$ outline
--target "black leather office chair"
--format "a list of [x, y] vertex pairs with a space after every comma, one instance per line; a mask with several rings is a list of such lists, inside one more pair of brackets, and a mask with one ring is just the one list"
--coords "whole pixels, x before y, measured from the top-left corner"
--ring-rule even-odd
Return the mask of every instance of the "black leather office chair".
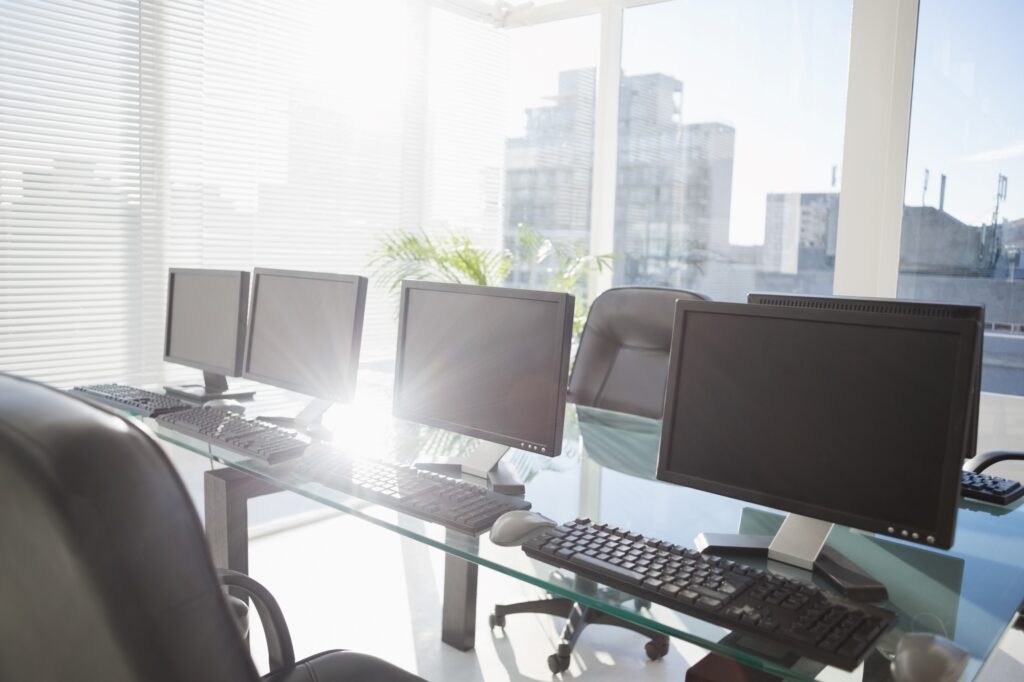
[[668, 360], [676, 299], [709, 300], [705, 295], [685, 290], [644, 287], [623, 287], [607, 290], [594, 300], [581, 337], [568, 387], [568, 400], [572, 403], [657, 419], [661, 418], [668, 371]]
[[[646, 287], [621, 287], [606, 291], [594, 299], [581, 337], [568, 387], [568, 401], [577, 404], [657, 419], [662, 417], [676, 299], [709, 300], [702, 294], [686, 290]], [[651, 660], [660, 659], [669, 652], [669, 637], [563, 597], [496, 606], [490, 618], [491, 627], [505, 627], [505, 616], [516, 613], [541, 613], [568, 618], [557, 651], [547, 659], [551, 672], [561, 672], [568, 668], [572, 651], [583, 629], [590, 624], [608, 624], [626, 628], [649, 637], [644, 649]], [[632, 598], [623, 593], [622, 602]]]
[[[53, 389], [7, 375], [0, 377], [0, 679], [40, 682], [82, 680], [112, 682], [255, 682], [259, 678], [226, 600], [192, 504], [161, 448], [136, 425]], [[263, 682], [423, 682], [420, 678], [373, 657], [346, 651], [326, 652], [296, 663], [287, 627], [273, 597], [253, 580], [239, 573], [226, 574], [223, 582], [249, 593], [265, 626], [272, 671]]]

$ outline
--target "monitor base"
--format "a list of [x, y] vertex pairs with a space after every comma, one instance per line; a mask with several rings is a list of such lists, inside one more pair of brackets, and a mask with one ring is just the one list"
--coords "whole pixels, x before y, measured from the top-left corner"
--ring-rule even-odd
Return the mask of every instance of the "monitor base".
[[[820, 575], [847, 597], [858, 601], [869, 602], [885, 601], [888, 597], [888, 593], [884, 585], [875, 579], [838, 551], [823, 544], [825, 535], [812, 535], [808, 544], [808, 538], [794, 538], [794, 529], [808, 530], [805, 521], [822, 522], [790, 513], [776, 535], [713, 534], [703, 533], [696, 538], [695, 543], [700, 552], [710, 554], [728, 554], [761, 556], [812, 571]], [[817, 551], [811, 556], [802, 556], [784, 551], [793, 548], [794, 543], [817, 545]], [[830, 531], [832, 524], [825, 524]]]
[[449, 476], [463, 479], [489, 488], [496, 492], [507, 495], [520, 497], [525, 496], [525, 487], [512, 466], [500, 460], [511, 448], [503, 445], [482, 441], [468, 458], [427, 463], [416, 463], [415, 467]]
[[281, 416], [258, 416], [257, 419], [282, 427], [301, 432], [317, 440], [328, 441], [333, 440], [333, 433], [322, 424], [322, 416], [335, 404], [331, 401], [317, 398], [311, 401], [299, 414], [293, 417]]
[[256, 391], [250, 390], [231, 390], [228, 385], [227, 378], [220, 374], [204, 371], [203, 373], [204, 381], [203, 385], [193, 384], [174, 386], [164, 386], [165, 394], [191, 402], [202, 403], [220, 399], [229, 400], [253, 400]]

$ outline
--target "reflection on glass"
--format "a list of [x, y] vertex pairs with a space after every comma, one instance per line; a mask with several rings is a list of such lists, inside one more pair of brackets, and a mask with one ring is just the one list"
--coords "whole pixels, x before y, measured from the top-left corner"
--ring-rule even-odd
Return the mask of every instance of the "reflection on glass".
[[800, 2], [732, 0], [705, 2], [673, 1], [626, 9], [624, 21], [615, 234], [617, 283], [665, 286], [697, 290], [719, 300], [743, 300], [751, 290], [831, 294], [839, 197], [851, 15], [851, 1]]
[[899, 296], [917, 299], [986, 304], [986, 329], [983, 390], [1024, 395], [1024, 293], [1020, 254], [1024, 247], [1024, 196], [1012, 188], [1024, 178], [1024, 128], [1018, 112], [1024, 91], [1019, 75], [1022, 51], [1002, 49], [1024, 17], [1024, 6], [1012, 0], [988, 0], [967, 4], [945, 0], [922, 0], [920, 7], [900, 261]]

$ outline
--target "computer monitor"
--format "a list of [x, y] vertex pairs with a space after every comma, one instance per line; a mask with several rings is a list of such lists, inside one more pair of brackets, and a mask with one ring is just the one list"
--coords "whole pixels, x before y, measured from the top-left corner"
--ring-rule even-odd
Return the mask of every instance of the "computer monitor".
[[474, 456], [461, 463], [462, 473], [490, 480], [492, 486], [505, 492], [522, 492], [522, 487], [494, 470], [501, 457], [510, 447], [555, 457], [561, 449], [574, 303], [574, 296], [564, 293], [406, 280], [402, 286], [394, 391], [394, 416], [483, 440]]
[[702, 551], [767, 551], [770, 558], [822, 573], [853, 597], [869, 599], [884, 598], [885, 589], [841, 556], [823, 547], [834, 522], [938, 548], [949, 548], [953, 543], [965, 433], [969, 423], [971, 380], [978, 327], [976, 321], [878, 313], [687, 301], [677, 301], [657, 478], [787, 511], [791, 513], [773, 539], [703, 535], [697, 541]]
[[358, 369], [367, 284], [367, 278], [359, 276], [256, 268], [253, 275], [252, 295], [243, 376], [310, 396], [315, 399], [299, 416], [285, 421], [305, 430], [319, 423], [322, 415], [333, 403], [349, 401], [354, 393]]
[[976, 456], [984, 339], [984, 305], [959, 304], [879, 298], [859, 298], [835, 296], [816, 296], [753, 292], [748, 295], [747, 303], [761, 305], [779, 305], [802, 308], [857, 311], [974, 320], [981, 330], [974, 356], [971, 396], [970, 423], [966, 434], [964, 458], [969, 459]]
[[253, 391], [231, 391], [225, 377], [241, 375], [249, 289], [249, 273], [244, 271], [170, 268], [169, 272], [164, 351], [164, 360], [203, 370], [204, 385], [165, 386], [169, 394], [201, 402], [217, 399], [252, 397]]

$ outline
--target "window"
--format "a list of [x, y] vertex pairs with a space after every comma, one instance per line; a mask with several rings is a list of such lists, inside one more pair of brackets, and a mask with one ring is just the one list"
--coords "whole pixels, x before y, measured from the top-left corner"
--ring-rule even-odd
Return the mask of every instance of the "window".
[[718, 300], [744, 300], [748, 291], [759, 290], [831, 293], [838, 211], [851, 19], [851, 0], [728, 0], [716, 2], [673, 1], [625, 9], [619, 103], [619, 141], [615, 223], [616, 283], [667, 286], [698, 290]]
[[139, 320], [142, 313], [143, 265], [138, 258], [140, 250], [153, 242], [154, 236], [140, 227], [140, 155], [138, 27], [138, 5], [128, 0], [110, 0], [87, 5], [69, 1], [44, 3], [0, 3], [0, 369], [63, 383], [79, 380], [100, 381], [133, 373], [143, 341]]
[[[509, 30], [510, 62], [505, 154], [504, 240], [514, 260], [509, 283], [516, 286], [546, 288], [560, 269], [559, 255], [546, 247], [545, 241], [556, 247], [567, 258], [589, 252], [596, 91], [600, 28], [599, 17], [593, 15]], [[585, 276], [578, 281], [576, 294], [584, 294]]]
[[920, 6], [898, 288], [900, 297], [983, 304], [987, 307], [983, 390], [1024, 395], [1024, 285], [1021, 258], [1024, 240], [1024, 127], [1016, 104], [1024, 100], [1024, 86], [1019, 77], [1022, 58], [1019, 50], [1003, 49], [1014, 41], [1012, 28], [1024, 22], [1024, 6], [1012, 1], [988, 0], [968, 4], [951, 0], [922, 0]]
[[[508, 35], [494, 26], [413, 0], [342, 3], [326, 0], [232, 2], [228, 0], [105, 0], [85, 6], [75, 2], [0, 4], [0, 353], [0, 368], [57, 384], [117, 380], [136, 384], [176, 379], [184, 371], [161, 362], [167, 267], [251, 268], [256, 266], [363, 273], [382, 236], [401, 228], [437, 233], [456, 228], [477, 243], [498, 248], [502, 242], [502, 196]], [[362, 348], [366, 360], [393, 358], [395, 311], [385, 287], [371, 286]]]

